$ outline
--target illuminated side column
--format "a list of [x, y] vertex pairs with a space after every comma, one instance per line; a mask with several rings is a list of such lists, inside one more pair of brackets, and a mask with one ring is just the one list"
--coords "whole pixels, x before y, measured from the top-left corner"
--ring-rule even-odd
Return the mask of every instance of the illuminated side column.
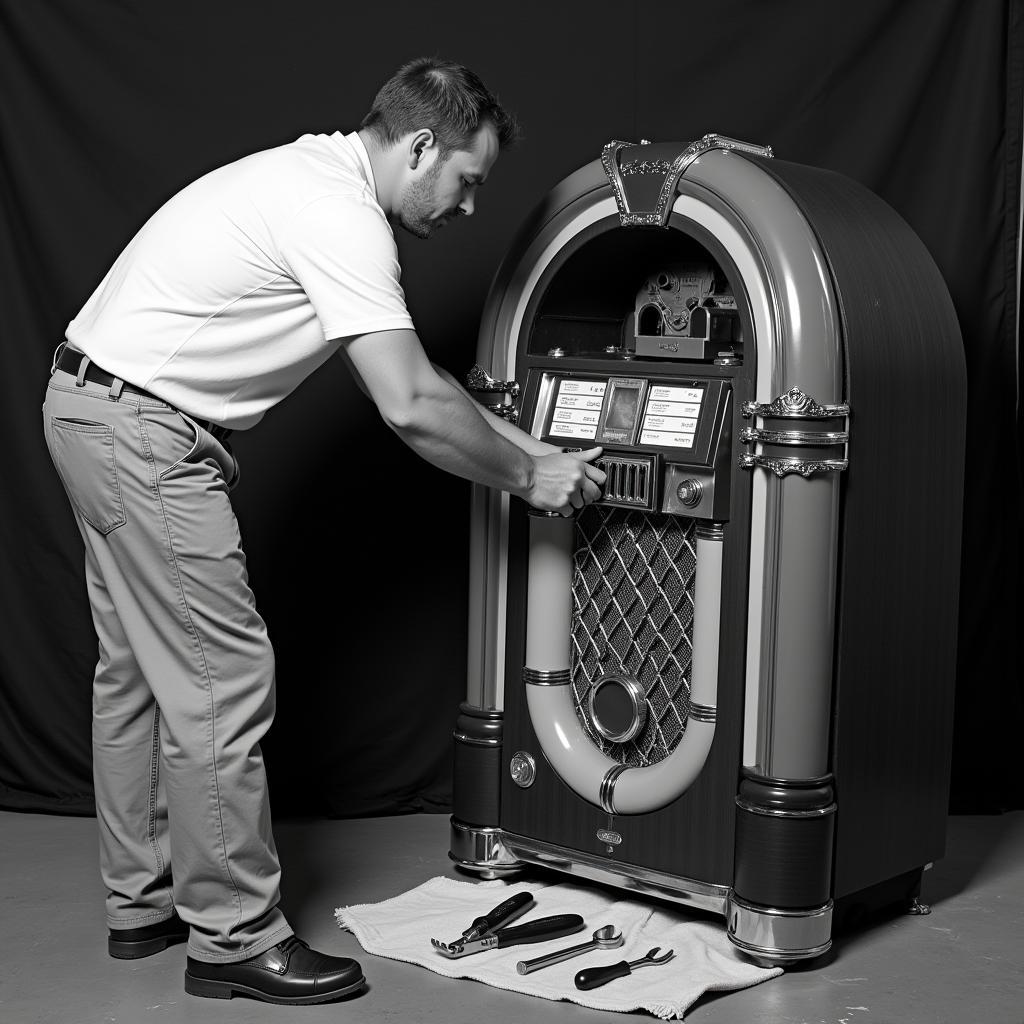
[[822, 955], [831, 946], [831, 876], [836, 804], [829, 762], [840, 478], [847, 466], [848, 406], [821, 405], [795, 387], [768, 404], [749, 403], [743, 413], [757, 418], [740, 439], [755, 448], [741, 462], [760, 476], [755, 482], [764, 495], [764, 566], [758, 648], [747, 653], [758, 661], [759, 688], [747, 708], [747, 751], [737, 799], [735, 876], [728, 921], [730, 939], [750, 956], [772, 963], [793, 962]]
[[570, 634], [571, 628], [574, 521], [554, 513], [546, 513], [531, 509], [529, 513], [529, 571], [528, 575], [525, 671], [531, 682], [541, 685], [570, 685]]
[[583, 730], [572, 708], [570, 665], [574, 524], [572, 519], [531, 510], [530, 518], [525, 667], [523, 673], [531, 722], [545, 756], [560, 777], [578, 794], [600, 807], [602, 782], [613, 762], [597, 748]]
[[[504, 704], [503, 675], [509, 503], [509, 494], [474, 483], [471, 494], [467, 700], [461, 704], [454, 732], [453, 793], [449, 857], [463, 868], [490, 878], [512, 871], [518, 863], [504, 849], [499, 826]], [[465, 378], [466, 389], [491, 413], [515, 423], [518, 417], [519, 384], [515, 381], [494, 378], [478, 363]]]
[[503, 697], [500, 668], [505, 646], [497, 640], [504, 630], [505, 547], [507, 539], [508, 495], [475, 484], [472, 493], [470, 552], [470, 607], [467, 698], [460, 706], [454, 731], [453, 788], [449, 857], [463, 869], [490, 879], [514, 871], [519, 864], [504, 848], [500, 826], [500, 797], [503, 744]]

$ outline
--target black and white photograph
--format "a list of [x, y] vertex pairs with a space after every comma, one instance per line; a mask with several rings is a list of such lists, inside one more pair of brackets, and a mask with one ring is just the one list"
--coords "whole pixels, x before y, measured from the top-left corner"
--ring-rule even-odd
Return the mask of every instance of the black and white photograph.
[[672, 5], [567, 1], [451, 9], [401, 0], [372, 10], [327, 0], [0, 0], [0, 410], [8, 449], [0, 503], [0, 1019], [7, 1024], [610, 1024], [662, 1019], [714, 1024], [1024, 1024], [1024, 673], [1021, 669], [1024, 493], [1020, 326], [1024, 109], [1024, 0], [688, 0]]

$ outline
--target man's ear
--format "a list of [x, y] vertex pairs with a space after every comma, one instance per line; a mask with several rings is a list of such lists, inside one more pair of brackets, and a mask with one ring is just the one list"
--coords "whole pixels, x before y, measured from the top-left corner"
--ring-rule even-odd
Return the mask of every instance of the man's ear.
[[417, 168], [424, 159], [429, 157], [430, 153], [436, 146], [436, 138], [434, 133], [431, 129], [425, 128], [415, 131], [411, 136], [408, 153], [408, 166], [412, 169]]

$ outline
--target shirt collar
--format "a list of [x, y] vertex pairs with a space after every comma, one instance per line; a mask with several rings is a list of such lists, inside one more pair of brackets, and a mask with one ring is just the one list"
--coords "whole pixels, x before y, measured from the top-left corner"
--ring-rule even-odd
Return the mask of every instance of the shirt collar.
[[371, 162], [365, 146], [357, 131], [344, 135], [345, 141], [349, 143], [356, 153], [360, 161], [365, 176], [373, 193], [375, 199], [379, 200]]

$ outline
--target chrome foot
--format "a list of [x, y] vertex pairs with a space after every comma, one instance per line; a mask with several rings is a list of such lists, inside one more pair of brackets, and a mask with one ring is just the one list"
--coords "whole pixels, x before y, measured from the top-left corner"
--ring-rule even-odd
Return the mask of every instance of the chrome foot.
[[497, 828], [486, 828], [469, 826], [452, 818], [451, 823], [449, 858], [461, 869], [477, 875], [488, 881], [518, 873], [525, 868], [524, 864], [509, 853], [502, 841], [502, 830]]
[[727, 909], [727, 934], [731, 942], [750, 959], [762, 966], [787, 966], [811, 960], [824, 955], [831, 948], [832, 900], [820, 907], [799, 911], [788, 911], [754, 905], [732, 895]]

